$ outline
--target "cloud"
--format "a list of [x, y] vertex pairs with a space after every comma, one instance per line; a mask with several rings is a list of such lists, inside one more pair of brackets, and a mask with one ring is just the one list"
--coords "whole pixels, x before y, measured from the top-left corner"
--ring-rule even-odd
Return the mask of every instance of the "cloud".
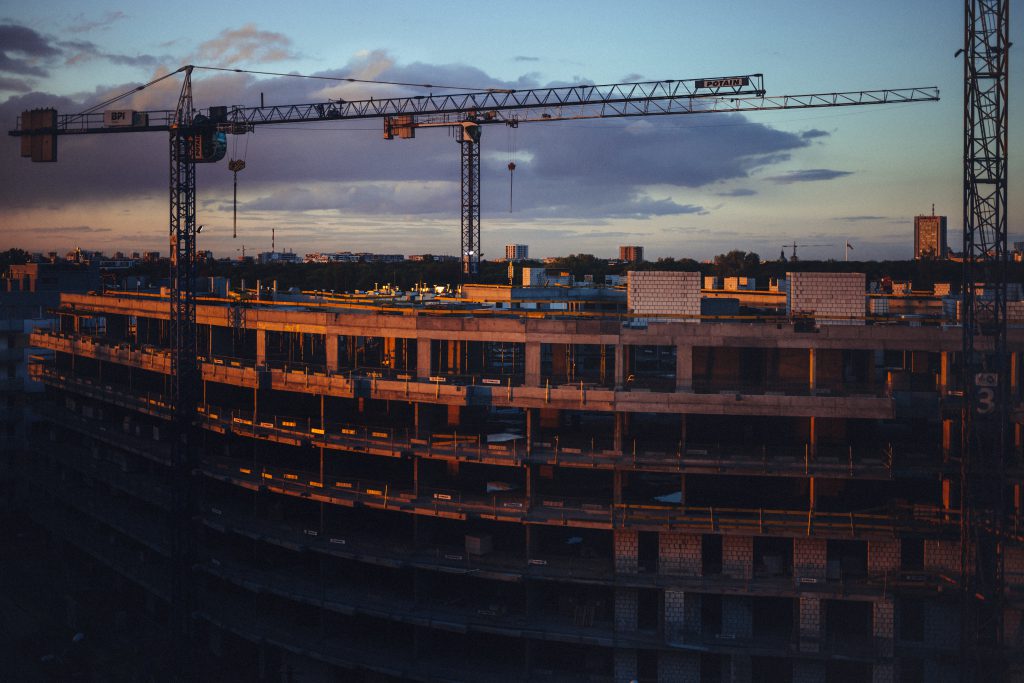
[[291, 51], [292, 40], [281, 33], [260, 30], [250, 22], [238, 29], [226, 29], [219, 34], [217, 38], [202, 43], [195, 54], [196, 60], [210, 62], [212, 66], [225, 66], [241, 64], [257, 64], [282, 61], [296, 58], [298, 54]]
[[800, 182], [813, 182], [830, 180], [850, 175], [854, 172], [829, 169], [805, 169], [807, 170], [794, 171], [781, 175], [768, 177], [767, 180], [779, 184], [790, 184]]
[[82, 63], [96, 59], [106, 60], [113, 64], [127, 66], [134, 66], [152, 68], [173, 58], [166, 56], [161, 57], [145, 54], [132, 56], [105, 52], [100, 49], [96, 44], [89, 41], [63, 41], [57, 44], [64, 50], [65, 58], [64, 63], [68, 66]]
[[883, 216], [865, 215], [855, 215], [853, 216], [842, 216], [833, 218], [833, 220], [854, 222], [888, 220], [888, 217]]
[[801, 133], [800, 137], [805, 140], [831, 136], [831, 133], [823, 130], [817, 129], [810, 129]]
[[92, 31], [98, 29], [106, 29], [116, 22], [127, 18], [127, 15], [121, 11], [109, 11], [97, 20], [87, 20], [83, 14], [77, 15], [74, 19], [74, 23], [70, 25], [67, 29], [69, 33], [83, 33]]
[[519, 55], [514, 57], [512, 61], [519, 62], [535, 62], [540, 60], [540, 57]]
[[22, 79], [0, 76], [0, 92], [21, 92], [19, 93], [29, 92], [32, 88], [28, 82]]
[[716, 193], [717, 196], [730, 197], [739, 197], [752, 196], [758, 194], [756, 190], [745, 188], [736, 188], [731, 190]]
[[72, 233], [102, 233], [111, 232], [111, 228], [96, 228], [89, 226], [53, 226], [49, 227], [18, 228], [18, 227], [4, 229], [6, 232], [17, 233], [30, 233], [34, 235], [45, 234], [53, 234], [60, 235]]

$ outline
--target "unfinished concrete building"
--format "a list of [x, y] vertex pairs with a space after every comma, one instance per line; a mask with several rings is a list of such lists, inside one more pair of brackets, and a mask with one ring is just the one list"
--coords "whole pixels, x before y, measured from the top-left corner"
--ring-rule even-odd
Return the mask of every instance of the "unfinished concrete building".
[[[729, 316], [702, 317], [698, 274], [644, 274], [629, 278], [628, 305], [609, 313], [609, 296], [574, 296], [572, 307], [529, 302], [528, 292], [488, 288], [494, 302], [206, 299], [197, 305], [203, 401], [197, 408], [203, 435], [198, 506], [201, 595], [195, 611], [212, 651], [259, 665], [255, 675], [303, 680], [404, 679], [431, 681], [951, 681], [957, 679], [959, 543], [957, 379], [962, 333], [941, 303], [909, 321], [895, 315], [866, 317], [864, 276], [792, 276], [787, 289]], [[32, 345], [52, 350], [52, 360], [32, 366], [48, 395], [40, 410], [50, 421], [24, 471], [38, 521], [122, 577], [122, 595], [159, 615], [168, 594], [167, 300], [143, 295], [63, 295], [59, 330], [33, 334]], [[1024, 592], [1019, 423], [1007, 493], [1017, 543], [1006, 548], [1006, 656], [1020, 658]], [[1020, 406], [1024, 328], [1011, 331], [1014, 405]]]

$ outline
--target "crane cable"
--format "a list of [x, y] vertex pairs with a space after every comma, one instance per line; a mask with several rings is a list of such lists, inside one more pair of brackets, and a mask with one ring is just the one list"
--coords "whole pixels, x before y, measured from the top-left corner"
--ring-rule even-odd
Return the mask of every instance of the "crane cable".
[[[237, 174], [246, 167], [246, 163], [248, 144], [248, 135], [245, 135], [245, 145], [243, 151], [242, 159], [232, 158], [228, 164], [228, 168], [233, 174], [233, 238], [237, 238]], [[232, 157], [237, 156], [238, 136], [235, 136], [233, 143], [234, 147]]]
[[509, 162], [507, 166], [509, 173], [510, 184], [509, 191], [509, 212], [513, 212], [513, 186], [514, 172], [516, 168], [516, 136], [517, 126], [509, 126], [508, 147]]

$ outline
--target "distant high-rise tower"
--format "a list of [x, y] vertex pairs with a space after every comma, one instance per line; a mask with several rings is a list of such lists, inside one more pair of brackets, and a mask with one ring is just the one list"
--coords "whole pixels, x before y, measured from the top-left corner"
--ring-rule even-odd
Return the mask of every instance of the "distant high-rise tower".
[[619, 260], [630, 262], [641, 262], [644, 260], [643, 247], [634, 245], [619, 246]]
[[935, 216], [933, 204], [931, 216], [920, 215], [915, 217], [914, 224], [914, 259], [944, 259], [947, 255], [947, 216]]
[[506, 260], [511, 261], [521, 261], [528, 260], [528, 245], [520, 244], [509, 244], [505, 246]]

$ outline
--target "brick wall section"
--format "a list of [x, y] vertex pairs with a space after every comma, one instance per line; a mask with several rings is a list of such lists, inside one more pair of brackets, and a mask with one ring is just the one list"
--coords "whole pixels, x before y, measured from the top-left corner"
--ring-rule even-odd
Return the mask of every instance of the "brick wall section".
[[659, 573], [692, 577], [700, 576], [702, 571], [701, 536], [679, 532], [669, 531], [659, 533]]
[[959, 670], [954, 666], [936, 661], [932, 659], [926, 659], [924, 663], [925, 668], [924, 673], [924, 680], [930, 683], [957, 683], [961, 680], [959, 674]]
[[638, 534], [637, 530], [617, 529], [614, 533], [615, 572], [622, 574], [638, 574]]
[[682, 590], [666, 589], [664, 593], [664, 630], [667, 639], [682, 640], [685, 627], [685, 604], [688, 596]]
[[900, 570], [901, 556], [901, 544], [899, 539], [868, 540], [868, 573], [873, 574], [883, 574], [887, 572], [896, 572]]
[[627, 276], [627, 299], [629, 312], [639, 315], [678, 315], [693, 316], [692, 321], [698, 322], [701, 311], [701, 275], [697, 272], [637, 271], [628, 271]]
[[753, 574], [753, 538], [749, 536], [722, 536], [722, 574], [731, 578], [742, 579], [751, 579]]
[[739, 639], [752, 638], [752, 615], [750, 598], [745, 596], [724, 595], [722, 599], [722, 634], [733, 636]]
[[796, 579], [809, 578], [824, 580], [826, 576], [827, 558], [827, 543], [826, 539], [810, 538], [794, 538], [793, 543], [793, 553], [794, 575]]
[[637, 678], [637, 657], [636, 650], [632, 649], [616, 648], [614, 652], [614, 683], [629, 683]]
[[638, 621], [638, 598], [636, 589], [615, 588], [614, 609], [615, 631], [624, 633], [637, 631]]
[[940, 572], [955, 577], [959, 577], [961, 553], [960, 543], [956, 541], [924, 540], [924, 570]]
[[792, 670], [792, 683], [825, 683], [825, 663], [820, 661], [794, 660]]
[[800, 650], [807, 652], [817, 652], [819, 648], [819, 642], [821, 638], [823, 615], [823, 608], [820, 597], [804, 595], [799, 598], [799, 628]]
[[875, 663], [872, 669], [872, 683], [896, 683], [895, 666], [891, 663]]
[[1024, 588], [1024, 546], [1013, 546], [1006, 548], [1004, 558], [1004, 579], [1005, 585], [1008, 590], [1014, 588], [1019, 589]]
[[700, 683], [700, 655], [690, 653], [660, 652], [658, 663], [658, 683]]
[[893, 653], [893, 640], [895, 631], [894, 622], [894, 604], [892, 598], [883, 598], [873, 603], [872, 610], [872, 634], [876, 639], [880, 653], [884, 656], [891, 657]]
[[698, 635], [702, 632], [701, 619], [701, 595], [698, 593], [689, 593], [686, 597], [684, 608], [684, 629], [686, 633]]
[[805, 313], [814, 315], [818, 320], [818, 324], [830, 324], [863, 325], [866, 307], [866, 296], [865, 275], [861, 273], [787, 273], [790, 284], [787, 296], [787, 313]]

